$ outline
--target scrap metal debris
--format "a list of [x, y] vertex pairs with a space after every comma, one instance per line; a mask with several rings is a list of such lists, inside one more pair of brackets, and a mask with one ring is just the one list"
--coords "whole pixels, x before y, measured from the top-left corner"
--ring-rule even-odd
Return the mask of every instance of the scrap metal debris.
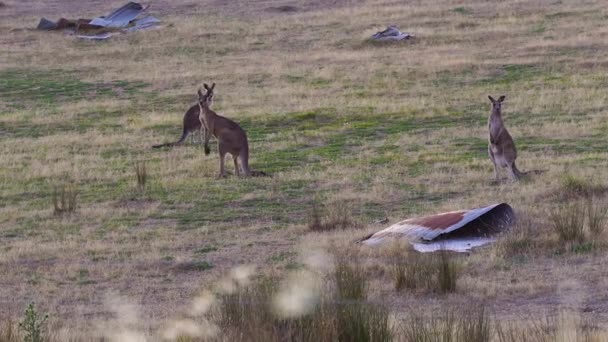
[[378, 32], [371, 36], [371, 39], [377, 41], [395, 41], [406, 40], [414, 37], [414, 35], [408, 33], [404, 33], [400, 31], [396, 25], [390, 25], [383, 31]]
[[141, 4], [131, 2], [118, 9], [106, 16], [95, 18], [89, 24], [105, 27], [109, 27], [120, 28], [128, 26], [130, 22], [136, 18], [140, 13], [146, 9]]
[[134, 22], [134, 25], [126, 28], [125, 29], [126, 32], [132, 32], [146, 29], [151, 28], [161, 23], [162, 22], [158, 19], [152, 16], [148, 16], [140, 19], [136, 19]]
[[106, 16], [102, 16], [92, 19], [84, 19], [70, 20], [62, 18], [55, 22], [42, 17], [37, 28], [41, 30], [66, 30], [71, 33], [76, 34], [76, 37], [83, 39], [96, 40], [104, 40], [109, 38], [114, 35], [126, 32], [132, 32], [151, 28], [160, 24], [160, 20], [152, 16], [147, 16], [138, 18], [149, 6], [145, 7], [138, 3], [130, 2], [125, 5], [113, 11]]
[[102, 28], [102, 27], [90, 24], [91, 19], [84, 19], [70, 20], [63, 18], [60, 19], [56, 22], [54, 22], [45, 18], [41, 18], [39, 23], [37, 29], [44, 30], [52, 30], [73, 29], [76, 31], [89, 30], [93, 30]]
[[104, 33], [102, 33], [94, 35], [76, 35], [77, 38], [91, 40], [104, 40], [110, 38], [112, 35], [112, 33], [108, 32]]
[[358, 242], [368, 245], [379, 245], [388, 241], [392, 238], [405, 238], [418, 252], [434, 252], [440, 250], [447, 250], [459, 252], [466, 252], [474, 248], [494, 242], [496, 234], [509, 228], [515, 221], [515, 215], [513, 210], [506, 202], [479, 208], [442, 213], [430, 216], [405, 220], [366, 237]]

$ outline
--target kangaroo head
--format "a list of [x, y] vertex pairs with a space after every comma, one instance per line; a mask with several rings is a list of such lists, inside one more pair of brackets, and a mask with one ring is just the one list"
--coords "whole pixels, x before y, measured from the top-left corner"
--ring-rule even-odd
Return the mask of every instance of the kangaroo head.
[[206, 91], [203, 94], [202, 89], [199, 88], [198, 93], [199, 98], [198, 100], [200, 105], [206, 107], [208, 107], [212, 105], [213, 100], [215, 83], [214, 82], [210, 88], [205, 82], [204, 87]]
[[492, 96], [488, 96], [492, 104], [492, 111], [495, 111], [500, 113], [501, 109], [502, 102], [503, 102], [505, 98], [504, 94], [503, 96], [500, 96], [498, 100], [495, 100]]

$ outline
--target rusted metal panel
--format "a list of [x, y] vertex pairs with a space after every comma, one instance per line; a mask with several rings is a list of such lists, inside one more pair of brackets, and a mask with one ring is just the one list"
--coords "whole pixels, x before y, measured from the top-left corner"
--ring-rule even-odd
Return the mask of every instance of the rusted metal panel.
[[69, 20], [65, 18], [61, 18], [56, 22], [54, 22], [45, 18], [41, 18], [41, 19], [36, 29], [45, 30], [60, 30], [72, 28], [77, 30], [82, 29], [98, 29], [102, 28], [101, 26], [91, 25], [90, 23], [91, 19], [85, 19]]
[[501, 231], [510, 227], [514, 221], [514, 211], [507, 203], [499, 203], [483, 207], [442, 213], [418, 218], [414, 218], [402, 221], [360, 240], [360, 242], [369, 245], [376, 245], [384, 243], [388, 238], [402, 238], [408, 240], [416, 250], [423, 252], [430, 252], [443, 249], [461, 252], [495, 241], [492, 236]]

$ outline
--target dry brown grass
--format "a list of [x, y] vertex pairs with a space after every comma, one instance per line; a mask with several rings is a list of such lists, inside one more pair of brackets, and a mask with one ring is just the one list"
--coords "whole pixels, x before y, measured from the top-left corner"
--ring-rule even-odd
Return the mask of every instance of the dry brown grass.
[[314, 232], [320, 232], [336, 230], [357, 228], [360, 227], [360, 223], [356, 222], [356, 218], [353, 218], [354, 214], [353, 205], [343, 200], [329, 201], [320, 204], [317, 199], [313, 202], [308, 221], [308, 228]]
[[[573, 200], [563, 189], [582, 185], [561, 180], [566, 172], [581, 180], [593, 179], [594, 194], [603, 202], [607, 165], [606, 110], [606, 7], [602, 1], [471, 1], [443, 0], [401, 3], [392, 1], [294, 3], [298, 12], [267, 10], [282, 5], [275, 1], [253, 2], [247, 6], [215, 1], [158, 1], [150, 10], [166, 21], [164, 29], [116, 37], [106, 43], [83, 42], [62, 34], [32, 31], [40, 17], [85, 17], [107, 12], [113, 4], [49, 0], [37, 2], [7, 1], [0, 11], [0, 274], [0, 320], [16, 319], [31, 300], [61, 323], [61, 330], [76, 334], [115, 314], [103, 304], [110, 289], [140, 304], [141, 331], [148, 332], [178, 317], [200, 286], [210, 285], [236, 264], [256, 263], [264, 273], [280, 274], [299, 265], [296, 255], [302, 250], [323, 246], [356, 251], [369, 277], [369, 299], [385, 298], [397, 317], [410, 305], [440, 313], [442, 306], [484, 299], [499, 319], [516, 320], [526, 313], [553, 316], [565, 307], [590, 324], [606, 329], [608, 306], [600, 291], [607, 286], [605, 233], [597, 244], [563, 244], [550, 228], [549, 213], [556, 205]], [[497, 245], [477, 251], [464, 259], [456, 293], [438, 298], [436, 294], [394, 290], [389, 250], [358, 247], [351, 242], [383, 226], [365, 224], [387, 216], [393, 222], [411, 216], [476, 206], [505, 201], [532, 218], [503, 237]], [[157, 152], [149, 147], [179, 134], [182, 115], [195, 99], [195, 91], [202, 82], [217, 82], [217, 111], [239, 122], [250, 134], [252, 167], [273, 173], [274, 178], [214, 180], [215, 161], [193, 145]], [[520, 183], [492, 185], [491, 165], [486, 154], [486, 120], [489, 113], [488, 94], [506, 94], [505, 121], [518, 147], [521, 170], [549, 170]], [[307, 218], [318, 193], [336, 203], [347, 203], [358, 228], [325, 232], [308, 232]], [[73, 215], [53, 215], [52, 186], [68, 179], [79, 188], [78, 209]], [[415, 42], [382, 46], [368, 44], [366, 38], [389, 22], [417, 35]], [[133, 160], [146, 160], [146, 191], [133, 197]]]

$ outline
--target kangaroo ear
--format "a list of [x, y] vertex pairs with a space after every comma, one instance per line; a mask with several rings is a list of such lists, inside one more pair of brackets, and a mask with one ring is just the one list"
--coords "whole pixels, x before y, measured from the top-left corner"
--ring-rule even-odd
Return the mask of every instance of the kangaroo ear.
[[206, 90], [208, 91], [209, 89], [209, 87], [205, 82], [204, 85], [203, 85]]
[[202, 98], [203, 96], [202, 90], [200, 87], [197, 92], [199, 96], [199, 98]]
[[488, 96], [489, 100], [493, 103], [497, 101], [491, 96]]
[[503, 94], [502, 97], [501, 95], [498, 101], [500, 102], [504, 101], [505, 97]]
[[214, 83], [216, 82], [212, 83], [211, 90], [214, 90], [216, 83]]

